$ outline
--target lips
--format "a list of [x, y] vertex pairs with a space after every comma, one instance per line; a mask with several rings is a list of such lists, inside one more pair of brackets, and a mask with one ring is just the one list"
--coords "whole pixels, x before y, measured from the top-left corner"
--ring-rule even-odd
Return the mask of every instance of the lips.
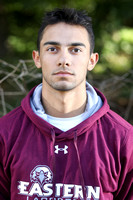
[[54, 75], [65, 75], [63, 76], [68, 75], [75, 75], [71, 72], [67, 71], [58, 71], [53, 74]]

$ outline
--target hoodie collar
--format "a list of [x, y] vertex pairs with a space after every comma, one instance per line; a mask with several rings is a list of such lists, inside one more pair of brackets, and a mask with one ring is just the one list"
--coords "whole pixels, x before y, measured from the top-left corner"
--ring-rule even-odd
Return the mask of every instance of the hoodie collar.
[[[32, 96], [30, 99], [31, 106], [35, 114], [54, 126], [62, 130], [62, 131], [66, 131], [76, 126], [91, 116], [96, 112], [102, 107], [102, 101], [100, 97], [99, 97], [94, 89], [90, 84], [86, 82], [87, 101], [85, 112], [77, 116], [69, 118], [59, 118], [51, 116], [46, 114], [43, 106], [42, 105], [41, 99], [42, 89], [42, 84], [38, 85], [34, 91]], [[72, 121], [73, 123], [70, 122]]]
[[69, 139], [73, 138], [73, 131], [77, 130], [77, 136], [81, 135], [83, 133], [89, 129], [92, 125], [106, 113], [109, 111], [109, 106], [106, 99], [102, 93], [96, 89], [95, 90], [95, 91], [97, 94], [102, 100], [103, 104], [101, 108], [91, 116], [76, 126], [65, 132], [52, 125], [37, 115], [36, 115], [31, 106], [31, 102], [30, 100], [34, 92], [36, 87], [34, 87], [22, 101], [21, 104], [21, 106], [26, 115], [39, 130], [44, 134], [50, 137], [51, 137], [50, 133], [53, 128], [56, 134], [56, 140], [63, 140], [67, 138]]

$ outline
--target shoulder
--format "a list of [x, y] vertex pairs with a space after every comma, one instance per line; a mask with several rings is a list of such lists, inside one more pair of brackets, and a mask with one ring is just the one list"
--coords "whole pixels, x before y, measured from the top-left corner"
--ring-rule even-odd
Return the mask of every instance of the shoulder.
[[119, 115], [113, 111], [111, 109], [106, 115], [107, 120], [108, 118], [108, 123], [117, 129], [122, 130], [120, 131], [124, 130], [122, 131], [128, 131], [126, 132], [133, 130], [133, 126], [124, 119]]
[[12, 131], [13, 133], [15, 129], [16, 130], [20, 129], [21, 124], [23, 120], [25, 114], [24, 111], [23, 111], [21, 106], [18, 107], [11, 111], [7, 114], [1, 118], [0, 119], [0, 136], [3, 136], [1, 135], [6, 136], [8, 132], [9, 135]]
[[124, 147], [124, 149], [126, 144], [126, 146], [128, 145], [129, 147], [129, 144], [133, 143], [133, 126], [120, 116], [118, 114], [111, 110], [109, 110], [101, 119], [101, 124], [102, 130], [104, 130], [106, 137], [109, 138], [109, 142], [117, 143], [117, 146], [119, 142], [121, 143], [121, 147]]
[[11, 111], [7, 114], [1, 118], [0, 119], [0, 128], [4, 127], [3, 126], [3, 125], [7, 124], [6, 125], [10, 124], [14, 121], [18, 120], [18, 116], [22, 115], [23, 112], [21, 106], [20, 106], [16, 108]]

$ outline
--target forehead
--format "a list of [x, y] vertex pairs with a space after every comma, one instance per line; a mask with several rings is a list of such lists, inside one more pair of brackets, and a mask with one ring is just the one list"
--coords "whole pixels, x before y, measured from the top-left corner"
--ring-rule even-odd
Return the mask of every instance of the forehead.
[[52, 24], [54, 25], [49, 25], [44, 29], [43, 33], [42, 40], [41, 42], [45, 42], [50, 40], [54, 41], [58, 41], [62, 43], [74, 42], [78, 42], [89, 43], [89, 38], [87, 30], [83, 27], [79, 25], [72, 25], [61, 22], [62, 23]]

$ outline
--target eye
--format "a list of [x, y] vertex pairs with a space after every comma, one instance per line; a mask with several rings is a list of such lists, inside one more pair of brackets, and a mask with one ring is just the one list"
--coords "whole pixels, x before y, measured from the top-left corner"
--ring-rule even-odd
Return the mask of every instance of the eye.
[[57, 52], [57, 48], [53, 47], [51, 47], [46, 50], [52, 52]]
[[78, 53], [82, 51], [78, 48], [73, 48], [71, 51], [74, 53]]

